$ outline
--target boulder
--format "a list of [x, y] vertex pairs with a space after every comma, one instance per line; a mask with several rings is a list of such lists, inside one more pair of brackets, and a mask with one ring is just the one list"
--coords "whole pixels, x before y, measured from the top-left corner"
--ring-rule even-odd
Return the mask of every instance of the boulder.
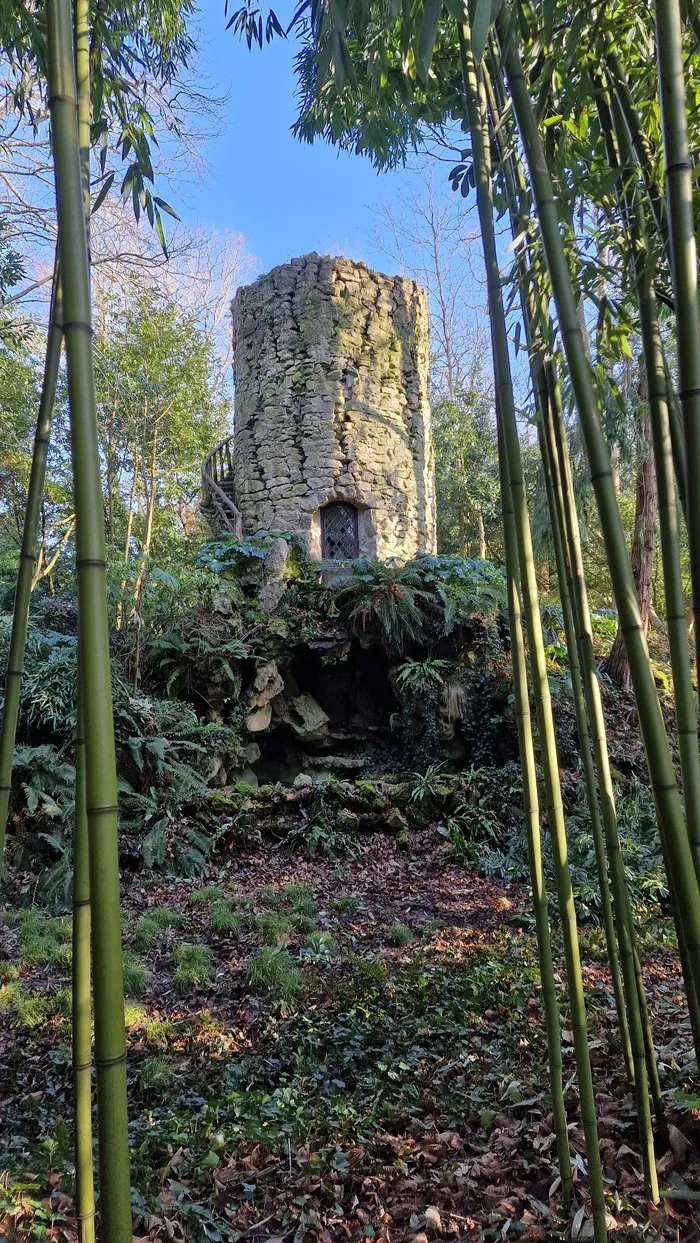
[[386, 815], [385, 822], [387, 827], [398, 833], [408, 832], [408, 823], [402, 812], [396, 807], [391, 807]]
[[284, 687], [284, 683], [275, 662], [270, 662], [257, 671], [253, 684], [253, 688], [249, 700], [250, 709], [265, 708], [281, 693]]
[[252, 733], [262, 732], [268, 728], [271, 722], [272, 716], [272, 707], [269, 702], [263, 706], [254, 710], [248, 717], [246, 723], [247, 730]]
[[276, 609], [287, 588], [287, 584], [290, 577], [289, 562], [290, 547], [287, 541], [280, 537], [272, 542], [263, 559], [263, 583], [259, 593], [259, 602], [264, 612], [271, 613]]
[[293, 698], [279, 698], [274, 703], [275, 717], [290, 728], [300, 739], [308, 741], [322, 741], [326, 735], [329, 718], [313, 696], [307, 693], [303, 693]]

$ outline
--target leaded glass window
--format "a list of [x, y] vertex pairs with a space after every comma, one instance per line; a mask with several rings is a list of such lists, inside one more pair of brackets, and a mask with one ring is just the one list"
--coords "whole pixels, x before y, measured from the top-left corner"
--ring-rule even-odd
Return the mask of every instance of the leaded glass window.
[[322, 553], [323, 559], [336, 560], [349, 560], [358, 557], [358, 527], [357, 510], [353, 505], [341, 502], [332, 502], [321, 509]]

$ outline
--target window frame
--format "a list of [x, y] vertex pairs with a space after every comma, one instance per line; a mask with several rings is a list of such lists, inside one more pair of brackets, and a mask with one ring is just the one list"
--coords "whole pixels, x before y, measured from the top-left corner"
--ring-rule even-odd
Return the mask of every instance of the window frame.
[[327, 535], [326, 531], [327, 525], [328, 511], [336, 507], [340, 507], [351, 510], [353, 515], [353, 550], [351, 555], [348, 559], [353, 560], [359, 557], [359, 514], [357, 506], [347, 501], [334, 500], [328, 502], [320, 508], [321, 530], [321, 552], [323, 560], [340, 560], [347, 559], [330, 556], [327, 550]]

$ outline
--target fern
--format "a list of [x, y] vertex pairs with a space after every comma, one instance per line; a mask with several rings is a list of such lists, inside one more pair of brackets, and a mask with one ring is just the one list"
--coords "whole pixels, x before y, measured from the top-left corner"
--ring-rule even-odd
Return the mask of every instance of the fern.
[[374, 629], [378, 633], [387, 651], [402, 654], [409, 642], [424, 642], [426, 619], [424, 610], [434, 604], [434, 596], [423, 586], [423, 579], [412, 563], [402, 566], [380, 562], [367, 557], [348, 563], [343, 573], [335, 579], [337, 604], [342, 618], [350, 630], [356, 633]]

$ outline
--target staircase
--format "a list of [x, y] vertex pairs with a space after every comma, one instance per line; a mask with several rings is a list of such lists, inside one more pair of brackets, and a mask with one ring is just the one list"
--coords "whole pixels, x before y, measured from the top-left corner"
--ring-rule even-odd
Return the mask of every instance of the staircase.
[[231, 534], [237, 539], [241, 539], [243, 534], [242, 516], [234, 502], [234, 486], [232, 456], [233, 434], [220, 442], [204, 461], [202, 468], [202, 492], [200, 508], [216, 535]]

